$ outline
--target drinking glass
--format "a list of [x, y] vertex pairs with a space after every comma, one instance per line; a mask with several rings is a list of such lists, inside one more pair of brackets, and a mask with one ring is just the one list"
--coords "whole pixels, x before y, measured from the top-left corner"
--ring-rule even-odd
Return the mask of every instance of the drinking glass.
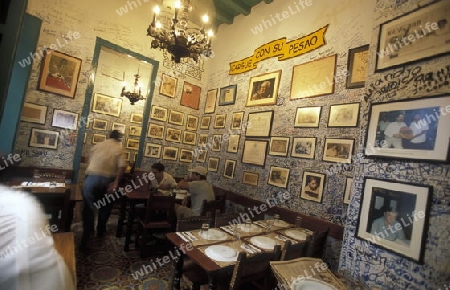
[[203, 223], [201, 227], [201, 231], [202, 235], [204, 238], [208, 238], [209, 227], [209, 223]]
[[274, 225], [275, 225], [279, 224], [280, 216], [279, 214], [274, 214]]
[[250, 219], [246, 219], [245, 222], [245, 228], [246, 228], [249, 233], [251, 229], [252, 221]]
[[240, 239], [240, 235], [239, 231], [238, 226], [237, 224], [233, 224], [232, 226], [233, 242], [234, 243], [238, 243]]
[[298, 216], [297, 215], [295, 222], [295, 226], [300, 228], [302, 225], [302, 217]]

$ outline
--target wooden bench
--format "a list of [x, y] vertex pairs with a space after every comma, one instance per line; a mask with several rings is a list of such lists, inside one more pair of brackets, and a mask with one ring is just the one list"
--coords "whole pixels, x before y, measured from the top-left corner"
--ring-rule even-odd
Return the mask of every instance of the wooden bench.
[[59, 254], [61, 255], [67, 265], [76, 286], [77, 279], [76, 270], [75, 250], [74, 243], [74, 236], [73, 232], [65, 232], [61, 233], [57, 233], [53, 234], [54, 245]]

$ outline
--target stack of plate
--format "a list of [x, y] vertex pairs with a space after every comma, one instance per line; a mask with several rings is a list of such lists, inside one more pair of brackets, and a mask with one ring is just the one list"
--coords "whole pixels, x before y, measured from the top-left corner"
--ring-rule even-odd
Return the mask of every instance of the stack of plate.
[[208, 229], [208, 232], [200, 231], [200, 237], [201, 235], [204, 239], [211, 240], [225, 240], [227, 237], [227, 235], [223, 232], [219, 230], [215, 229]]
[[217, 261], [228, 262], [237, 261], [238, 252], [232, 248], [222, 245], [214, 245], [207, 247], [205, 250], [205, 254], [210, 258]]
[[291, 289], [294, 290], [337, 290], [337, 288], [332, 285], [322, 281], [312, 278], [308, 278], [304, 279], [300, 279], [294, 280], [292, 284], [291, 285]]
[[261, 230], [262, 229], [258, 226], [254, 224], [240, 224], [239, 227], [241, 231], [246, 232], [260, 232]]
[[268, 237], [262, 236], [255, 236], [251, 238], [250, 237], [250, 242], [255, 245], [263, 249], [270, 250], [271, 250], [275, 247], [274, 246], [278, 244], [274, 239]]
[[307, 234], [304, 232], [299, 230], [293, 229], [289, 229], [285, 231], [284, 234], [292, 238], [299, 240], [306, 240], [307, 238]]

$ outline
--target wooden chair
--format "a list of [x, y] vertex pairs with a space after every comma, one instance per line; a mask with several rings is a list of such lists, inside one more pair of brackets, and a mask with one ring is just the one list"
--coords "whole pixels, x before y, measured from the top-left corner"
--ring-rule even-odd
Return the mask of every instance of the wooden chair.
[[329, 228], [328, 228], [324, 231], [318, 232], [314, 232], [314, 233], [309, 242], [309, 244], [306, 251], [306, 257], [309, 257], [322, 258], [324, 248], [329, 230]]
[[197, 230], [201, 228], [202, 224], [207, 223], [211, 225], [212, 221], [212, 217], [209, 215], [205, 216], [195, 216], [185, 217], [181, 216], [177, 223], [176, 230], [177, 231], [186, 231]]
[[225, 226], [231, 224], [229, 223], [235, 221], [237, 222], [239, 217], [239, 213], [220, 213], [220, 211], [218, 210], [216, 210], [215, 219], [215, 227], [218, 228], [222, 226]]
[[284, 245], [283, 249], [282, 250], [281, 259], [279, 260], [283, 261], [290, 260], [302, 257], [305, 257], [307, 248], [309, 244], [309, 240], [298, 242], [297, 244], [293, 244], [292, 245], [291, 240], [287, 240]]
[[219, 198], [221, 199], [209, 201], [205, 200], [203, 202], [201, 216], [206, 216], [207, 213], [210, 213], [213, 218], [215, 217], [216, 210], [219, 210], [221, 214], [222, 212], [223, 214], [225, 207], [225, 199], [223, 198]]

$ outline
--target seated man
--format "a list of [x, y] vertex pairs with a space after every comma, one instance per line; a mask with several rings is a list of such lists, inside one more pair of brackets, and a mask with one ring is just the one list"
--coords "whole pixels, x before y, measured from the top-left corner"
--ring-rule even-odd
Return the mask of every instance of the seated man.
[[183, 217], [195, 216], [199, 216], [201, 214], [203, 202], [205, 200], [210, 201], [215, 200], [215, 195], [213, 189], [211, 185], [206, 179], [207, 169], [202, 166], [197, 166], [189, 170], [191, 174], [190, 178], [186, 177], [178, 183], [178, 187], [184, 189], [188, 190], [191, 200], [191, 209], [183, 205], [175, 204], [175, 209], [178, 220], [183, 213]]
[[173, 188], [177, 186], [177, 184], [174, 178], [169, 174], [164, 171], [165, 169], [164, 165], [160, 163], [156, 163], [151, 166], [151, 171], [153, 174], [155, 178], [151, 180], [151, 186], [155, 189], [167, 190]]

